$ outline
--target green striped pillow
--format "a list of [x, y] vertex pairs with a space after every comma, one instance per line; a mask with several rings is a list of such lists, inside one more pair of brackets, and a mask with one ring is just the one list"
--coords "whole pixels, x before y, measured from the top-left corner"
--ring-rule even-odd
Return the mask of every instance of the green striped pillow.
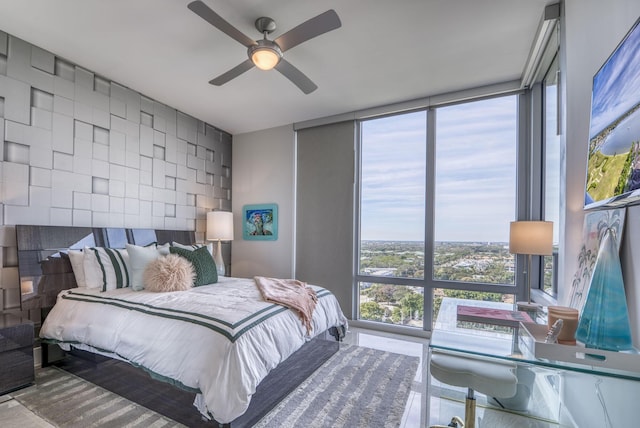
[[115, 249], [103, 247], [84, 247], [84, 258], [83, 262], [87, 287], [92, 288], [99, 288], [103, 291], [129, 287], [131, 286], [131, 277], [127, 250], [123, 249]]

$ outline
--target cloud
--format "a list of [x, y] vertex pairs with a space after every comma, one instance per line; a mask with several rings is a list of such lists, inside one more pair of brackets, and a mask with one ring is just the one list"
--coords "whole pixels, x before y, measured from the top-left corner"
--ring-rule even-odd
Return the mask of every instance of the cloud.
[[[436, 110], [436, 158], [435, 239], [441, 241], [507, 241], [509, 224], [515, 217], [517, 114], [517, 96], [509, 96], [444, 107]], [[424, 240], [426, 195], [426, 112], [418, 112], [362, 122], [361, 238], [365, 240]]]

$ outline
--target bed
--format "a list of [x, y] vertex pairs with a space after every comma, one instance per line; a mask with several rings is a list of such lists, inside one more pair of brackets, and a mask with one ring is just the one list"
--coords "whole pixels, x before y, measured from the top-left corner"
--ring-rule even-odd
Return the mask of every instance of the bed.
[[[28, 304], [34, 310], [34, 298], [42, 305], [43, 321], [39, 334], [44, 344], [56, 344], [66, 350], [74, 348], [126, 361], [148, 372], [154, 377], [195, 393], [195, 405], [203, 416], [223, 424], [231, 423], [246, 411], [258, 384], [277, 366], [314, 337], [331, 330], [338, 338], [346, 326], [346, 320], [333, 293], [323, 288], [312, 286], [318, 298], [311, 322], [312, 328], [308, 333], [296, 313], [280, 305], [265, 302], [252, 279], [220, 277], [217, 283], [177, 292], [159, 293], [145, 290], [135, 291], [130, 287], [108, 289], [77, 288], [66, 250], [75, 246], [98, 245], [117, 247], [128, 241], [141, 246], [154, 242], [194, 239], [184, 232], [67, 228], [63, 232], [43, 226], [17, 226], [19, 262], [34, 259], [32, 252], [37, 252], [41, 271], [49, 272], [38, 277], [20, 264], [21, 281], [29, 280], [35, 286]], [[67, 242], [63, 247], [48, 242], [53, 235]], [[51, 284], [58, 284], [54, 302], [51, 297], [56, 287]], [[41, 266], [58, 266], [54, 270]]]

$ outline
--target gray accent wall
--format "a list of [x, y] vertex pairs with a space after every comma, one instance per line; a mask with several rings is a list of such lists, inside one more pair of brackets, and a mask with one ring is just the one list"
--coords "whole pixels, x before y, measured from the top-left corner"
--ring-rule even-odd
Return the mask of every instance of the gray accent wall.
[[[231, 135], [217, 128], [115, 82], [20, 39], [0, 31], [0, 177], [0, 246], [2, 266], [0, 273], [0, 310], [19, 310], [20, 300], [15, 233], [15, 224], [195, 230], [198, 242], [204, 240], [206, 212], [215, 209], [231, 211]], [[227, 244], [224, 249], [228, 261], [230, 250]]]

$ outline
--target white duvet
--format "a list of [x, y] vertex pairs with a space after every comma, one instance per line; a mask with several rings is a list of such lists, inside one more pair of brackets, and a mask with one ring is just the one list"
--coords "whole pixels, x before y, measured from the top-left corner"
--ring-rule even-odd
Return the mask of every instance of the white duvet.
[[[94, 350], [126, 360], [147, 370], [156, 376], [184, 387], [199, 392], [194, 403], [203, 414], [222, 423], [230, 422], [245, 412], [256, 387], [269, 372], [309, 340], [302, 322], [294, 312], [278, 305], [264, 302], [253, 279], [224, 278], [216, 284], [193, 288], [188, 291], [161, 293], [121, 289], [104, 292], [88, 289], [70, 289], [60, 293], [56, 304], [45, 320], [40, 336], [55, 341], [67, 348], [71, 345]], [[321, 287], [314, 287], [319, 297], [312, 321], [314, 336], [333, 326], [346, 325], [346, 320], [334, 295]]]

